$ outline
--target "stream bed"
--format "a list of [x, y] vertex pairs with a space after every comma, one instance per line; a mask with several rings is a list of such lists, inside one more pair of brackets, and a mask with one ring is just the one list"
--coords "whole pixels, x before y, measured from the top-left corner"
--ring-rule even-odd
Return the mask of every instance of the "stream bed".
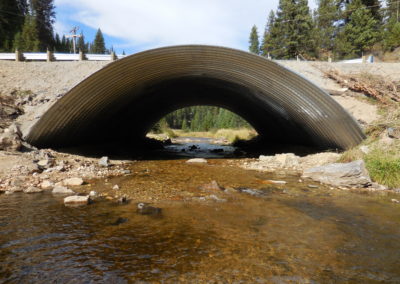
[[[132, 163], [132, 175], [93, 183], [89, 189], [99, 190], [116, 182], [121, 185], [121, 190], [138, 197], [127, 204], [101, 199], [88, 206], [78, 207], [65, 207], [62, 198], [49, 193], [0, 195], [0, 283], [178, 283], [400, 283], [400, 205], [392, 202], [390, 194], [331, 190], [326, 187], [300, 183], [297, 176], [280, 176], [244, 170], [230, 164], [229, 159], [215, 159], [204, 165], [187, 165], [184, 160], [145, 160]], [[136, 202], [143, 201], [142, 191], [151, 196], [153, 192], [166, 192], [164, 197], [152, 198], [152, 205], [162, 208], [162, 214], [155, 216], [138, 214]], [[216, 179], [222, 186], [231, 188], [230, 192], [218, 193], [214, 199], [201, 198], [215, 194], [199, 190], [199, 186]], [[288, 184], [270, 185], [259, 181], [282, 178]]]

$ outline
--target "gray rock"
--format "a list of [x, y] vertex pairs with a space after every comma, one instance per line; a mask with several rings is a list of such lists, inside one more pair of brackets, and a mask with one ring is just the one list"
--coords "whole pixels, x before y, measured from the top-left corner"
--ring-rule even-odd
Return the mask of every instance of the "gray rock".
[[44, 159], [39, 161], [38, 160], [37, 164], [39, 168], [43, 170], [46, 169], [50, 168], [54, 166], [54, 159]]
[[306, 169], [303, 173], [302, 178], [310, 178], [316, 181], [338, 187], [365, 187], [371, 184], [371, 180], [367, 171], [365, 167], [364, 161], [360, 160], [349, 163], [336, 163], [330, 164], [323, 166]]
[[203, 158], [193, 158], [195, 159], [190, 159], [185, 162], [188, 163], [203, 163], [203, 164], [207, 163], [207, 160]]
[[52, 191], [53, 194], [60, 194], [69, 195], [74, 194], [76, 193], [72, 190], [66, 187], [57, 185], [57, 186], [54, 187]]
[[360, 147], [361, 152], [363, 152], [365, 154], [369, 154], [371, 150], [370, 150], [369, 146], [364, 145]]
[[64, 198], [64, 204], [67, 205], [88, 205], [90, 202], [91, 201], [90, 196], [80, 196], [74, 195], [76, 196], [69, 196]]
[[54, 183], [52, 181], [46, 180], [42, 182], [40, 186], [43, 190], [52, 190], [54, 187]]
[[90, 191], [89, 196], [92, 197], [97, 197], [98, 195], [99, 194], [95, 191]]
[[75, 177], [74, 178], [70, 178], [63, 180], [63, 185], [66, 186], [79, 186], [83, 184], [84, 183], [83, 179]]
[[390, 138], [399, 139], [400, 139], [400, 128], [392, 128], [392, 127], [387, 129], [387, 133]]
[[23, 190], [24, 193], [39, 193], [43, 192], [43, 189], [31, 186]]
[[20, 150], [22, 146], [22, 142], [20, 136], [19, 136], [15, 133], [8, 131], [1, 134], [0, 135], [0, 150], [9, 151], [18, 151]]
[[145, 203], [138, 203], [137, 206], [137, 213], [144, 215], [159, 215], [162, 213], [162, 209], [157, 207], [150, 206], [149, 204]]
[[103, 167], [108, 167], [109, 165], [109, 160], [107, 156], [102, 157], [99, 161], [98, 164]]

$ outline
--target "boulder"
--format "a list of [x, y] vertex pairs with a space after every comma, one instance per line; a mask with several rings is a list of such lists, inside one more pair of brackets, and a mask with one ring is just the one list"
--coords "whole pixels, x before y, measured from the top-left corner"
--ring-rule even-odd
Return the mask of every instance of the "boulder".
[[203, 164], [207, 163], [207, 160], [203, 158], [196, 158], [188, 160], [187, 159], [186, 163], [203, 163]]
[[66, 186], [79, 186], [83, 184], [84, 182], [82, 178], [81, 178], [73, 177], [75, 178], [70, 178], [63, 180], [63, 185]]
[[39, 193], [43, 192], [43, 189], [31, 186], [29, 187], [24, 189], [23, 192], [26, 193]]
[[108, 167], [109, 165], [109, 160], [107, 156], [105, 156], [101, 158], [98, 162], [99, 165], [103, 167]]
[[44, 159], [39, 161], [38, 160], [37, 164], [39, 168], [43, 170], [46, 169], [53, 167], [55, 163], [54, 159]]
[[0, 150], [9, 151], [18, 151], [22, 148], [22, 143], [20, 134], [19, 130], [17, 126], [15, 126], [7, 129], [4, 133], [0, 134]]
[[89, 196], [79, 196], [75, 195], [73, 196], [69, 196], [64, 198], [64, 204], [67, 205], [87, 205], [89, 204], [91, 200]]
[[52, 191], [53, 194], [61, 194], [68, 195], [75, 194], [75, 192], [68, 188], [63, 186], [58, 186], [60, 185], [56, 186], [55, 186]]
[[118, 190], [121, 188], [117, 185], [114, 185], [113, 188], [113, 190]]
[[52, 190], [54, 187], [54, 183], [52, 181], [46, 180], [42, 182], [40, 186], [43, 190]]
[[371, 180], [367, 171], [365, 167], [364, 161], [360, 160], [349, 163], [335, 163], [317, 167], [306, 169], [303, 173], [302, 178], [309, 178], [315, 181], [334, 186], [339, 187], [365, 187], [371, 185]]
[[395, 139], [400, 139], [400, 128], [398, 128], [390, 127], [392, 128], [388, 128], [387, 131], [388, 137]]

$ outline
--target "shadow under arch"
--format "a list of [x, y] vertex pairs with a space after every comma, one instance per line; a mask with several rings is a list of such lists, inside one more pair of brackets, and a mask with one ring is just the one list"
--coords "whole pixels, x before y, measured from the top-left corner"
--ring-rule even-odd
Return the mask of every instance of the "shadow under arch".
[[180, 108], [193, 105], [212, 105], [226, 108], [240, 115], [252, 125], [260, 135], [272, 143], [298, 144], [326, 149], [347, 149], [360, 143], [365, 137], [360, 127], [353, 117], [349, 114], [325, 92], [303, 77], [263, 57], [237, 50], [221, 47], [198, 45], [187, 45], [161, 48], [138, 53], [112, 63], [90, 76], [72, 89], [50, 108], [32, 128], [27, 137], [27, 141], [38, 147], [66, 147], [84, 144], [114, 142], [133, 142], [146, 134], [152, 125], [168, 113]]

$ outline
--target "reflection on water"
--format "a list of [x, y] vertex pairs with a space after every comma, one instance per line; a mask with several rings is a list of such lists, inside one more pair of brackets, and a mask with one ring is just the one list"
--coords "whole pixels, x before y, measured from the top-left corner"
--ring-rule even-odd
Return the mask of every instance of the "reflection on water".
[[236, 148], [230, 145], [227, 145], [223, 140], [219, 139], [197, 137], [181, 137], [173, 139], [173, 144], [165, 146], [162, 152], [165, 155], [171, 155], [181, 157], [187, 157], [210, 158], [227, 158], [237, 156], [239, 152], [235, 152]]
[[[310, 283], [357, 282], [361, 283], [385, 281], [393, 283], [400, 283], [400, 207], [389, 202], [387, 197], [370, 196], [343, 192], [332, 192], [330, 196], [317, 191], [307, 192], [297, 189], [289, 189], [288, 194], [270, 192], [262, 197], [255, 197], [239, 193], [235, 194], [235, 200], [223, 203], [200, 203], [166, 202], [156, 205], [163, 208], [163, 217], [156, 218], [136, 214], [135, 204], [119, 205], [104, 201], [80, 208], [65, 208], [61, 200], [48, 194], [28, 195], [18, 194], [0, 196], [0, 282], [21, 283], [84, 283], [91, 282], [126, 283], [140, 280], [163, 282], [233, 282]], [[122, 217], [126, 222], [115, 222]]]

